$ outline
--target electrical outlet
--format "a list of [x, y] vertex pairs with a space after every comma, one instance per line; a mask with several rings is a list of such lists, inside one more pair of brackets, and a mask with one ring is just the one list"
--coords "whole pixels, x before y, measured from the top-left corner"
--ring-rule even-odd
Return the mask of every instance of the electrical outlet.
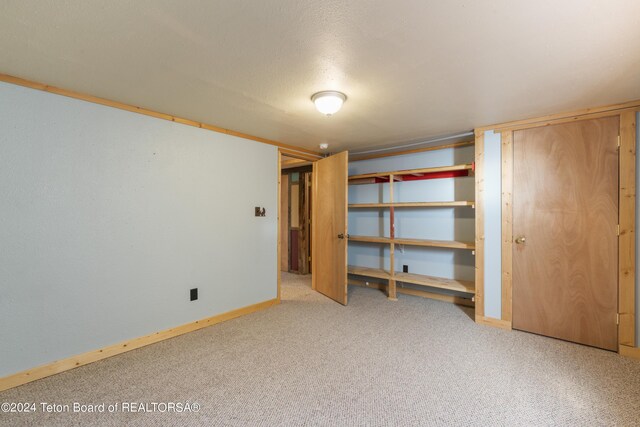
[[408, 273], [409, 271], [408, 265], [403, 265], [403, 273]]
[[190, 301], [194, 301], [198, 299], [198, 288], [194, 288], [190, 290]]

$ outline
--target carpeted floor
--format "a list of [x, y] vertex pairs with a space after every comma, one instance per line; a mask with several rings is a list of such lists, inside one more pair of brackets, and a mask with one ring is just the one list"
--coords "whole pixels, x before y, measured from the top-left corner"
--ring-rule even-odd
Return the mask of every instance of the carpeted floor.
[[[640, 425], [640, 363], [605, 351], [520, 332], [509, 332], [474, 324], [469, 313], [451, 304], [399, 294], [399, 302], [389, 302], [380, 291], [355, 287], [349, 290], [349, 307], [343, 307], [310, 290], [310, 277], [283, 274], [283, 303], [278, 306], [0, 393], [0, 402], [37, 402], [37, 414], [0, 414], [0, 425], [226, 425], [241, 426], [264, 425], [350, 425], [480, 425], [484, 426], [547, 425]], [[188, 413], [42, 413], [40, 402], [67, 404], [197, 402], [200, 411]]]

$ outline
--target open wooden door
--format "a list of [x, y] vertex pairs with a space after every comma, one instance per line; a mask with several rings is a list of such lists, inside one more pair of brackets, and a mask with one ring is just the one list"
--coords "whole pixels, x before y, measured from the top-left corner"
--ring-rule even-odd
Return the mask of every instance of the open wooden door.
[[313, 173], [315, 196], [313, 204], [312, 225], [312, 259], [313, 289], [344, 305], [347, 304], [347, 205], [348, 167], [348, 152], [343, 152], [315, 162]]

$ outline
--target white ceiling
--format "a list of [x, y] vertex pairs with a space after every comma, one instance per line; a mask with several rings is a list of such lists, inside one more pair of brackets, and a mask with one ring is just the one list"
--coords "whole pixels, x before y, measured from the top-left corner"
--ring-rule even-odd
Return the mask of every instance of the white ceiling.
[[[0, 5], [0, 72], [312, 149], [320, 142], [330, 142], [330, 151], [388, 145], [465, 131], [484, 125], [545, 114], [640, 99], [640, 0], [332, 0], [230, 1], [192, 0], [1, 0]], [[341, 90], [349, 97], [341, 112], [330, 118], [316, 112], [309, 98], [316, 90]]]

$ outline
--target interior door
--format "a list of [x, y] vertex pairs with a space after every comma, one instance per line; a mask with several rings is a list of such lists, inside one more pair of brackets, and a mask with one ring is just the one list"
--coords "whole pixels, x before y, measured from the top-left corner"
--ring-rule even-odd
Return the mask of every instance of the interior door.
[[347, 303], [347, 218], [348, 164], [348, 152], [343, 152], [315, 162], [314, 166], [313, 177], [315, 185], [315, 198], [313, 204], [312, 226], [313, 230], [313, 250], [312, 255], [314, 288], [319, 292], [344, 305]]
[[617, 350], [618, 192], [618, 166], [617, 143], [619, 131], [619, 118], [615, 116], [515, 131], [513, 137], [513, 238], [513, 328], [611, 350]]

